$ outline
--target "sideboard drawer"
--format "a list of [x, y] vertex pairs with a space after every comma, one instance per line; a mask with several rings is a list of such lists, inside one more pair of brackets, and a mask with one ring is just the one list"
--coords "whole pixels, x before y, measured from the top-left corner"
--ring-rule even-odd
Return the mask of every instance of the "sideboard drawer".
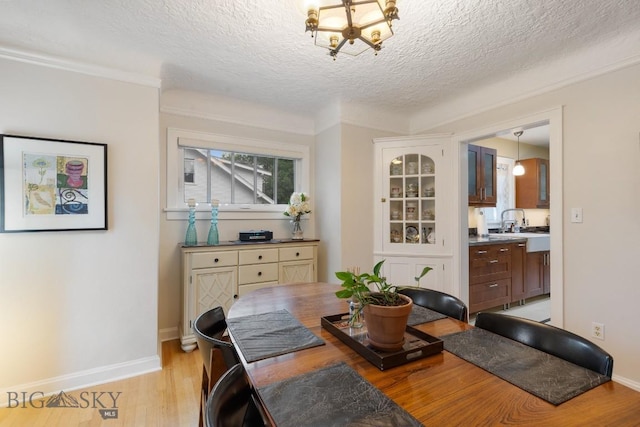
[[278, 281], [278, 263], [268, 263], [264, 264], [243, 265], [238, 267], [238, 285], [271, 281]]
[[254, 250], [246, 250], [240, 251], [239, 256], [239, 265], [255, 264], [260, 263], [267, 263], [278, 262], [278, 249], [258, 249]]
[[211, 252], [191, 253], [191, 267], [194, 269], [230, 266], [236, 266], [238, 262], [238, 251], [227, 251], [225, 252]]
[[279, 248], [280, 254], [279, 261], [292, 261], [306, 259], [312, 259], [314, 254], [314, 247], [308, 246], [303, 247]]

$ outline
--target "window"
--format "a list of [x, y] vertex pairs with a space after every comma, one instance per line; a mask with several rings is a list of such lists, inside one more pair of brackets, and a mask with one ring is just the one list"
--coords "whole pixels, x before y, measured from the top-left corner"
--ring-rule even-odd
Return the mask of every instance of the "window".
[[295, 187], [295, 159], [261, 155], [253, 153], [243, 153], [231, 151], [210, 150], [193, 147], [183, 147], [183, 152], [185, 169], [184, 176], [183, 201], [193, 198], [199, 203], [206, 203], [212, 199], [218, 199], [221, 204], [231, 205], [242, 204], [266, 205], [271, 204], [286, 204]]
[[[204, 133], [170, 128], [167, 135], [167, 212], [185, 211], [189, 198], [194, 198], [201, 206], [199, 210], [206, 210], [212, 198], [220, 200], [220, 212], [243, 212], [256, 218], [280, 218], [289, 200], [291, 193], [295, 191], [308, 191], [309, 179], [309, 147], [303, 144], [283, 143]], [[183, 219], [181, 215], [168, 215], [168, 219]], [[239, 213], [233, 217], [240, 218]]]

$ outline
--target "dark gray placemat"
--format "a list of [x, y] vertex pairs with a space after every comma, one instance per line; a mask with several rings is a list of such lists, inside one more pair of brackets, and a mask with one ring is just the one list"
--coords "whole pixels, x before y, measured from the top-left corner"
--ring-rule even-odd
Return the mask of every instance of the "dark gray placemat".
[[278, 311], [227, 319], [228, 329], [240, 351], [247, 362], [251, 362], [292, 352], [325, 344], [323, 340], [319, 338], [303, 325], [286, 310], [282, 309]]
[[305, 426], [334, 427], [378, 426], [382, 427], [421, 426], [422, 424], [346, 364], [342, 362], [260, 388], [258, 392], [272, 417], [278, 427], [294, 427]]
[[608, 377], [520, 343], [485, 330], [480, 328], [475, 328], [442, 337], [444, 344], [444, 349], [481, 368], [536, 396], [553, 404], [558, 405], [582, 393], [610, 380]]
[[447, 317], [446, 315], [418, 305], [414, 304], [412, 310], [407, 323], [408, 325], [412, 326], [437, 320], [442, 319]]

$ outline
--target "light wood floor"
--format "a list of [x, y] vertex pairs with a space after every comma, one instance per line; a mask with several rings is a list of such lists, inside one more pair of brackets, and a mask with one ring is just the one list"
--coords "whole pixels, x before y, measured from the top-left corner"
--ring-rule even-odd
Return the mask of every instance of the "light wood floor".
[[162, 349], [163, 370], [161, 371], [83, 389], [64, 392], [76, 398], [82, 406], [88, 406], [81, 400], [81, 396], [99, 396], [100, 391], [105, 393], [99, 401], [110, 407], [112, 400], [106, 392], [121, 393], [117, 398], [118, 418], [103, 420], [98, 410], [93, 408], [34, 408], [28, 407], [0, 408], [0, 426], [27, 426], [31, 427], [70, 426], [168, 426], [172, 427], [197, 426], [199, 411], [199, 395], [202, 371], [202, 360], [198, 350], [188, 353], [182, 352], [178, 340], [163, 342]]

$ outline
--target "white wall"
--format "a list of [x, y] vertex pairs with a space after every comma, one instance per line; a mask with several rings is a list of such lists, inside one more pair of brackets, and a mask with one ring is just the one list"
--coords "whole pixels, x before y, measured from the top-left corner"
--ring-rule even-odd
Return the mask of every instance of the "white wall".
[[0, 406], [7, 395], [5, 391], [28, 391], [55, 392], [160, 368], [157, 334], [158, 216], [158, 89], [154, 87], [122, 82], [8, 60], [0, 58], [0, 132], [39, 137], [106, 143], [108, 155], [108, 211], [109, 231], [44, 232], [0, 234], [0, 322], [3, 331], [0, 337]]
[[341, 154], [341, 136], [342, 126], [338, 124], [323, 131], [316, 136], [316, 156], [315, 160], [316, 174], [314, 178], [316, 185], [316, 197], [318, 205], [317, 214], [317, 224], [318, 236], [321, 241], [318, 252], [318, 280], [324, 282], [335, 283], [335, 276], [329, 273], [342, 268], [342, 259], [343, 255], [341, 243], [342, 239], [342, 231], [345, 226], [342, 222], [343, 214], [341, 193], [343, 184], [341, 166], [343, 162]]
[[[591, 339], [591, 322], [596, 321], [605, 324], [605, 341], [593, 340], [614, 356], [614, 378], [640, 389], [640, 372], [637, 361], [640, 357], [640, 331], [636, 326], [636, 305], [640, 298], [637, 268], [638, 243], [640, 236], [640, 222], [635, 219], [640, 211], [640, 174], [638, 166], [640, 159], [640, 66], [633, 66], [522, 101], [432, 129], [433, 133], [443, 131], [461, 133], [524, 116], [558, 106], [563, 106], [563, 183], [552, 182], [552, 186], [562, 186], [564, 219], [561, 224], [552, 224], [552, 228], [562, 227], [564, 252], [562, 256], [564, 273], [564, 328]], [[570, 223], [569, 215], [571, 207], [582, 207], [584, 211], [584, 223]]]
[[[182, 114], [171, 114], [161, 113], [160, 118], [160, 146], [161, 154], [160, 167], [161, 207], [166, 208], [166, 200], [167, 128], [172, 128], [267, 141], [280, 142], [303, 145], [311, 148], [311, 187], [303, 189], [309, 193], [312, 200], [312, 213], [303, 217], [302, 224], [305, 238], [316, 238], [316, 215], [319, 210], [317, 198], [313, 184], [314, 165], [313, 136], [293, 132], [255, 127], [248, 125], [214, 120], [211, 111], [221, 106], [215, 98], [208, 99], [200, 95], [196, 97], [200, 102], [192, 103], [193, 93], [178, 91], [173, 91], [167, 99], [162, 99], [163, 109], [169, 111], [177, 111]], [[184, 220], [168, 220], [164, 212], [161, 212], [160, 226], [159, 283], [159, 327], [162, 340], [177, 338], [181, 306], [181, 272], [180, 245], [184, 240], [187, 224], [185, 211]], [[275, 219], [261, 220], [235, 219], [228, 213], [220, 212], [218, 225], [220, 241], [237, 240], [239, 231], [262, 229], [272, 230], [275, 239], [289, 238], [291, 231], [290, 219], [284, 215]], [[196, 221], [197, 234], [200, 241], [205, 240], [210, 226], [210, 216]], [[274, 114], [272, 110], [261, 114]], [[190, 105], [190, 109], [185, 109], [183, 105]], [[254, 116], [247, 114], [256, 120]]]
[[[374, 224], [373, 211], [380, 201], [374, 199], [374, 187], [376, 182], [381, 180], [379, 176], [375, 176], [373, 139], [386, 137], [397, 136], [397, 134], [351, 125], [343, 125], [342, 136], [342, 156], [341, 173], [342, 177], [341, 210], [342, 223], [341, 242], [343, 255], [341, 261], [340, 270], [353, 266], [359, 266], [363, 272], [370, 271], [374, 265], [373, 249], [374, 245], [374, 227], [382, 224]], [[334, 269], [331, 274], [333, 281], [337, 281], [332, 273], [338, 270]]]

